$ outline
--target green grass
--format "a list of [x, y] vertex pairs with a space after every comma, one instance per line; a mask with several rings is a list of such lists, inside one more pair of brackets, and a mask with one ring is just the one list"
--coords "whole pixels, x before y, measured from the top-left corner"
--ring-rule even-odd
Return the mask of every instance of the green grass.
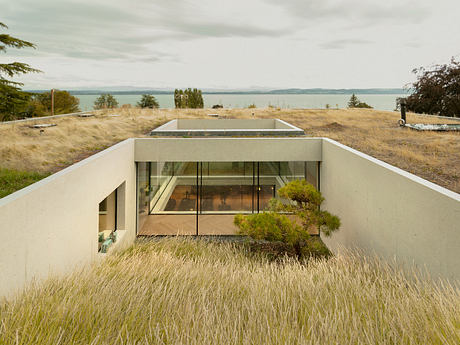
[[43, 174], [35, 172], [20, 171], [0, 168], [0, 199], [33, 183], [38, 181], [48, 176], [48, 174]]
[[348, 252], [328, 259], [312, 259], [303, 263], [287, 259], [282, 262], [270, 262], [262, 256], [255, 256], [229, 243], [216, 243], [175, 238], [155, 241], [140, 241], [123, 253], [108, 256], [100, 265], [83, 269], [65, 277], [49, 279], [45, 284], [31, 286], [14, 297], [0, 302], [0, 344], [289, 344], [460, 344], [460, 291], [445, 283], [441, 288], [428, 279], [422, 281], [413, 277], [407, 278], [399, 271], [375, 259], [366, 259]]

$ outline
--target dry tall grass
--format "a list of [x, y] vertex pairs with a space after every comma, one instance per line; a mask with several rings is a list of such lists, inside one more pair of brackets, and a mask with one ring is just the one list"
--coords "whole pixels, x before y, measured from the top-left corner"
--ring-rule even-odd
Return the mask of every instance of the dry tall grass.
[[[280, 118], [290, 122], [304, 129], [308, 135], [328, 137], [366, 153], [457, 192], [460, 192], [460, 133], [448, 132], [419, 132], [401, 128], [396, 124], [400, 114], [395, 112], [361, 109], [308, 109], [304, 110], [265, 108], [263, 109], [219, 109], [217, 113], [232, 118], [252, 118], [252, 112], [258, 118]], [[144, 136], [153, 128], [170, 119], [185, 117], [189, 118], [204, 117], [217, 111], [209, 109], [194, 110], [174, 109], [151, 110], [131, 108], [102, 113], [92, 118], [83, 118], [73, 117], [50, 120], [43, 119], [36, 122], [53, 122], [59, 126], [46, 129], [41, 136], [38, 130], [29, 128], [24, 123], [13, 125], [0, 125], [0, 167], [43, 172], [55, 172], [95, 152], [127, 138]], [[407, 122], [414, 123], [459, 123], [435, 118], [421, 117], [409, 114]], [[108, 115], [113, 113], [121, 115], [115, 118]]]
[[294, 261], [287, 261], [282, 264], [270, 263], [260, 258], [251, 258], [230, 244], [218, 244], [177, 239], [164, 239], [156, 243], [142, 241], [123, 254], [110, 256], [101, 265], [72, 274], [66, 278], [52, 279], [40, 286], [31, 287], [14, 298], [0, 302], [0, 344], [289, 344], [460, 344], [460, 290], [444, 283], [441, 288], [428, 280], [406, 279], [402, 273], [375, 259], [364, 259], [354, 255], [340, 255], [328, 260], [313, 260], [304, 265]]

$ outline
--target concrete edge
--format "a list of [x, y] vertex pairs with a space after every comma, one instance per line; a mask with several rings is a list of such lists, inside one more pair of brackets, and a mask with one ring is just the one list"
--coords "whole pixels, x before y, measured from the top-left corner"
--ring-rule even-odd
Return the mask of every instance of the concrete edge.
[[[264, 120], [273, 120], [275, 123], [278, 122], [282, 124], [287, 128], [270, 128], [266, 129], [260, 128], [231, 128], [227, 129], [223, 128], [217, 129], [205, 129], [201, 128], [195, 129], [177, 129], [180, 119], [174, 119], [150, 131], [150, 136], [182, 136], [186, 135], [195, 136], [204, 136], [208, 133], [215, 135], [227, 135], [227, 133], [231, 135], [241, 135], [257, 133], [262, 136], [271, 135], [278, 135], [282, 136], [295, 135], [305, 135], [304, 130], [278, 118], [272, 119], [250, 119], [251, 121]], [[182, 119], [185, 120], [194, 120], [199, 121], [204, 119]], [[172, 124], [176, 124], [176, 129], [170, 128]], [[223, 119], [221, 121], [230, 121], [233, 119]]]
[[[261, 140], [274, 140], [278, 139], [283, 140], [322, 140], [325, 138], [319, 137], [297, 136], [295, 137], [290, 137], [286, 138], [286, 137], [279, 138], [275, 137], [276, 138], [270, 137], [272, 138], [262, 137], [242, 137], [244, 138], [236, 137], [238, 138], [232, 137], [208, 137], [192, 138], [195, 140], [252, 140], [256, 139]], [[193, 139], [191, 138], [164, 137], [162, 138], [153, 137], [155, 138], [147, 137], [138, 137], [136, 138], [130, 138], [136, 141], [151, 140], [182, 140]]]
[[61, 176], [71, 172], [75, 170], [84, 165], [89, 164], [100, 157], [118, 149], [126, 144], [131, 141], [133, 142], [133, 151], [134, 149], [134, 138], [130, 138], [122, 141], [102, 151], [95, 153], [95, 154], [69, 166], [45, 178], [34, 183], [8, 195], [0, 199], [0, 207], [36, 190], [45, 185], [52, 182]]
[[360, 157], [400, 175], [426, 187], [440, 193], [457, 201], [460, 201], [460, 194], [438, 185], [406, 171], [396, 167], [390, 164], [368, 155], [331, 139], [327, 138], [322, 138], [323, 141], [326, 141], [345, 150], [354, 154], [360, 156]]
[[275, 120], [284, 124], [290, 128], [290, 129], [295, 130], [296, 130], [304, 132], [305, 131], [300, 128], [295, 126], [283, 120], [276, 118]]
[[[176, 123], [177, 123], [178, 119], [174, 119], [172, 120], [171, 120], [158, 127], [154, 128], [151, 132], [152, 133], [154, 131], [159, 131], [163, 130], [163, 128], [169, 127], [171, 124]], [[177, 125], [176, 126], [177, 128]]]

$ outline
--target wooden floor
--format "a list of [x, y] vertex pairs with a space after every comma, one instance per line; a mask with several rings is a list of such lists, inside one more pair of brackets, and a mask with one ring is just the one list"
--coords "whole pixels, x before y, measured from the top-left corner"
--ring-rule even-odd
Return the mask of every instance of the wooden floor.
[[[196, 235], [196, 215], [149, 215], [138, 234], [142, 236], [163, 235]], [[199, 231], [198, 235], [234, 235], [237, 233], [237, 229], [233, 223], [234, 215], [208, 215], [204, 214], [199, 216], [199, 222], [198, 227]]]
[[[149, 215], [138, 234], [142, 236], [169, 235], [196, 235], [196, 214], [190, 214], [188, 215]], [[236, 235], [238, 228], [233, 224], [234, 214], [223, 214], [217, 215], [207, 214], [203, 214], [198, 216], [198, 235]], [[319, 235], [317, 228], [313, 228], [308, 232], [312, 235]], [[292, 219], [293, 215], [288, 217]]]

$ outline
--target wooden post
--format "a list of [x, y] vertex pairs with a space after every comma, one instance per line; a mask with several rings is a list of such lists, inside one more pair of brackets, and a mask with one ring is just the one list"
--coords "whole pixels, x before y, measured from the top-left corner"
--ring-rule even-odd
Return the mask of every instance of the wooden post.
[[54, 115], [54, 89], [51, 89], [51, 115]]
[[401, 97], [400, 102], [401, 118], [404, 122], [405, 124], [406, 122], [406, 99]]

